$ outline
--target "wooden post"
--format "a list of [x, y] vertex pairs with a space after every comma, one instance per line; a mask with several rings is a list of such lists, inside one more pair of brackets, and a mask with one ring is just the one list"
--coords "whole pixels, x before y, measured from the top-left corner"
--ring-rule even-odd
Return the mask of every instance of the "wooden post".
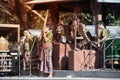
[[17, 37], [18, 38], [17, 41], [18, 43], [20, 40], [20, 25], [18, 25], [17, 32], [18, 32]]
[[[75, 20], [77, 18], [77, 14], [79, 11], [79, 6], [77, 4], [74, 8], [74, 12], [73, 17]], [[76, 42], [77, 36], [76, 37], [77, 33], [77, 27], [75, 25], [75, 29], [74, 42], [74, 51], [77, 47], [77, 40]], [[78, 26], [78, 25], [77, 24], [77, 26]]]
[[98, 28], [96, 24], [98, 21], [102, 20], [102, 16], [101, 12], [102, 14], [101, 9], [101, 4], [99, 3], [95, 0], [91, 0], [91, 5], [90, 6], [93, 13], [94, 18], [95, 30], [96, 37], [98, 37]]

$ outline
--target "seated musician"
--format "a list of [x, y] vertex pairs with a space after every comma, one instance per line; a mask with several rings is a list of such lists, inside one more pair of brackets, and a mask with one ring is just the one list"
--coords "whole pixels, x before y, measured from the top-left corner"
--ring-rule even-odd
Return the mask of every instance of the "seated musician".
[[[79, 39], [83, 39], [80, 33], [80, 28], [78, 27], [78, 23], [76, 18], [74, 21], [73, 19], [70, 29], [70, 34], [72, 38], [73, 39], [77, 37], [78, 38], [79, 36]], [[79, 42], [78, 40], [77, 42]], [[74, 40], [73, 41], [74, 43]]]
[[80, 31], [80, 33], [83, 38], [81, 41], [80, 43], [79, 41], [79, 47], [82, 48], [80, 47], [90, 48], [90, 45], [94, 47], [98, 47], [93, 43], [91, 42], [95, 40], [95, 39], [91, 34], [87, 28], [86, 27], [86, 23], [84, 21], [80, 21], [79, 25]]
[[57, 34], [57, 41], [60, 42], [63, 34], [64, 34], [64, 26], [63, 21], [60, 21], [57, 26], [56, 30]]
[[[73, 19], [71, 30], [71, 37], [74, 39], [75, 47], [74, 46], [75, 50], [78, 50], [78, 48], [83, 48], [84, 46], [88, 46], [88, 42], [90, 46], [90, 44], [92, 40], [93, 42], [94, 38], [88, 30], [87, 30], [85, 22], [83, 21], [78, 20], [78, 18], [74, 20]], [[96, 46], [95, 45], [95, 47], [96, 47]]]
[[80, 33], [80, 27], [79, 29], [77, 19], [74, 19], [72, 22], [70, 29], [71, 41], [73, 44], [74, 42], [74, 49], [77, 50], [79, 49], [77, 47], [76, 44], [77, 43], [81, 42], [78, 40], [82, 39], [83, 39], [83, 38]]

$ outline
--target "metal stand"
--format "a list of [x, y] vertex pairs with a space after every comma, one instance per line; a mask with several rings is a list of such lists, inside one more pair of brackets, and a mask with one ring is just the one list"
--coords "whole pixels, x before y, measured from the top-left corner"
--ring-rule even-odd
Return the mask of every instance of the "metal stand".
[[20, 47], [21, 47], [20, 45], [18, 50], [18, 54], [19, 66], [19, 74], [18, 72], [19, 78], [21, 73], [20, 70], [21, 72], [21, 68], [20, 65], [21, 67], [20, 56]]
[[114, 69], [113, 64], [113, 45], [112, 43], [111, 50], [112, 54], [111, 55], [111, 62], [112, 60], [111, 68]]
[[104, 44], [103, 48], [104, 47], [103, 51], [104, 49], [103, 56], [103, 68], [105, 69], [106, 68], [105, 61], [105, 47], [106, 45], [105, 40], [103, 44]]
[[89, 57], [89, 61], [90, 69], [92, 69], [92, 53], [91, 55], [92, 47], [92, 43], [90, 41], [90, 48]]
[[[111, 61], [112, 61], [112, 64], [111, 65], [112, 65], [111, 67], [112, 67], [112, 69], [114, 69], [114, 67], [113, 67], [113, 43], [115, 41], [116, 38], [112, 40], [112, 42], [107, 47], [105, 47], [106, 46], [106, 43], [104, 42], [104, 63], [103, 63], [103, 68], [106, 68], [105, 62], [107, 61], [105, 60], [106, 58], [105, 58], [106, 56], [105, 56], [105, 50], [111, 46], [111, 52], [112, 52], [112, 54], [111, 54]], [[112, 45], [112, 46], [111, 45]]]
[[21, 62], [20, 55], [21, 51], [21, 47], [23, 47], [23, 44], [26, 37], [24, 36], [23, 36], [20, 41], [18, 45], [19, 45], [18, 48], [18, 66], [19, 64], [18, 69], [19, 67], [18, 75], [20, 78], [21, 74], [21, 64], [20, 60]]

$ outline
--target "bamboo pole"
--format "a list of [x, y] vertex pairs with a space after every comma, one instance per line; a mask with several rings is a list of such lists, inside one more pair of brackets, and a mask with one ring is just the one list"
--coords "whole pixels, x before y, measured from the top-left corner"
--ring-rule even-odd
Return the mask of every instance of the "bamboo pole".
[[32, 10], [30, 6], [26, 5], [25, 7], [30, 10], [32, 11], [30, 12], [33, 12], [35, 14], [44, 21], [45, 20], [43, 16], [42, 18], [42, 14], [41, 16], [37, 11], [33, 10]]
[[47, 22], [48, 17], [49, 9], [47, 9], [46, 14], [44, 21], [43, 30], [45, 30]]

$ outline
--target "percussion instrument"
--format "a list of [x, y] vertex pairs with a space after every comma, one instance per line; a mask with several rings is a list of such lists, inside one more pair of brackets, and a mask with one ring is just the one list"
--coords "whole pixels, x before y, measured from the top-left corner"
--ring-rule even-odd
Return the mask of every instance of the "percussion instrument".
[[113, 38], [115, 39], [111, 38], [109, 40], [108, 38], [105, 42], [105, 59], [110, 60], [112, 57], [113, 59], [114, 60], [120, 60], [120, 38]]

